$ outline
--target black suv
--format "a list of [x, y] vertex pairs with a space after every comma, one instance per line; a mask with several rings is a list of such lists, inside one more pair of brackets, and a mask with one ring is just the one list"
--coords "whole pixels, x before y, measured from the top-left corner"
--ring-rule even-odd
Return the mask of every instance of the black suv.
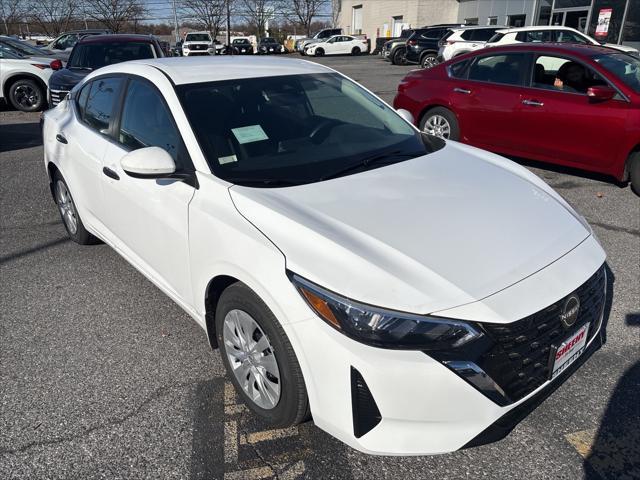
[[444, 25], [436, 25], [415, 30], [413, 34], [406, 42], [406, 48], [405, 59], [407, 63], [418, 64], [423, 68], [430, 68], [438, 63], [437, 59], [439, 47], [438, 42], [449, 32], [451, 27], [460, 27], [460, 24], [446, 24]]
[[415, 29], [406, 29], [401, 32], [400, 37], [390, 39], [384, 43], [381, 53], [382, 58], [390, 62], [395, 65], [400, 65], [405, 63], [405, 58], [404, 60], [407, 39], [410, 38], [415, 31]]

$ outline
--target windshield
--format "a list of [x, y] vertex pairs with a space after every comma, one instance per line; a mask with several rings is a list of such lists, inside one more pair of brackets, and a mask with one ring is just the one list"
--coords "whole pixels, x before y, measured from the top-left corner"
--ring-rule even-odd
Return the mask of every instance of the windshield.
[[94, 70], [101, 67], [112, 64], [126, 61], [151, 58], [155, 58], [152, 45], [146, 42], [103, 42], [99, 43], [77, 44], [73, 51], [68, 63], [67, 68], [72, 69], [87, 69]]
[[263, 38], [261, 41], [261, 43], [276, 43], [276, 40], [274, 38], [270, 38], [266, 37], [268, 38]]
[[254, 78], [183, 85], [177, 87], [178, 94], [200, 145], [214, 174], [234, 184], [264, 187], [311, 183], [420, 156], [442, 146], [442, 142], [423, 141], [422, 135], [397, 115], [392, 109], [351, 81], [333, 73], [325, 73]]
[[616, 53], [614, 54], [607, 54], [594, 57], [594, 60], [609, 71], [621, 81], [637, 93], [640, 93], [640, 59], [631, 56], [623, 53]]
[[208, 34], [204, 33], [202, 34], [187, 34], [185, 38], [186, 43], [187, 42], [210, 42], [211, 40]]
[[248, 39], [234, 39], [232, 43], [235, 44], [247, 44], [249, 43]]
[[19, 59], [24, 58], [24, 57], [14, 50], [4, 45], [0, 44], [0, 58], [5, 59]]

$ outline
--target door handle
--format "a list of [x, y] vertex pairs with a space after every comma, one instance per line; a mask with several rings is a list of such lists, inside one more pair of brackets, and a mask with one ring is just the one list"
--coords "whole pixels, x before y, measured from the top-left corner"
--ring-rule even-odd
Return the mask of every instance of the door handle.
[[533, 106], [540, 107], [544, 105], [544, 103], [536, 100], [524, 100], [523, 99], [522, 104], [530, 106]]
[[454, 92], [459, 93], [466, 94], [470, 94], [471, 92], [471, 90], [463, 88], [457, 87], [456, 86], [453, 90]]
[[107, 167], [104, 167], [103, 170], [103, 174], [115, 180], [119, 180], [120, 178], [118, 174], [113, 170]]
[[57, 141], [63, 144], [68, 144], [68, 142], [64, 135], [63, 135], [60, 133], [58, 133], [55, 138], [56, 138]]

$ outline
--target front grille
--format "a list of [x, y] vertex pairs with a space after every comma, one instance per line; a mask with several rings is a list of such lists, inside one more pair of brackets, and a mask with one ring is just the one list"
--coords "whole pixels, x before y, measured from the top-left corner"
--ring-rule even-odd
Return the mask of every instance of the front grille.
[[190, 49], [193, 50], [206, 50], [207, 48], [207, 46], [205, 45], [196, 45], [198, 44], [189, 46]]
[[525, 318], [509, 324], [495, 324], [483, 323], [482, 326], [494, 342], [491, 348], [479, 357], [477, 363], [504, 391], [511, 401], [517, 401], [529, 394], [548, 380], [550, 365], [549, 359], [552, 346], [557, 346], [586, 323], [590, 323], [587, 342], [592, 338], [599, 326], [605, 302], [605, 267], [603, 266], [571, 295], [576, 294], [581, 302], [577, 320], [570, 328], [565, 328], [558, 317], [568, 295], [547, 308]]
[[57, 105], [63, 100], [64, 100], [68, 93], [68, 91], [62, 90], [50, 90], [50, 99], [51, 107], [55, 107]]

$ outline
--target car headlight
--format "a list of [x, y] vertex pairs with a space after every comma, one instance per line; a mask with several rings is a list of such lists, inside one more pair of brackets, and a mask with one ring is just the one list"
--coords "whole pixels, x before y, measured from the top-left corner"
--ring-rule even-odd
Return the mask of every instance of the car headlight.
[[373, 346], [391, 349], [420, 350], [447, 350], [460, 347], [484, 335], [482, 331], [463, 321], [442, 318], [425, 315], [418, 315], [384, 309], [356, 302], [331, 292], [291, 272], [290, 279], [311, 309], [322, 319], [331, 326], [354, 340]]

